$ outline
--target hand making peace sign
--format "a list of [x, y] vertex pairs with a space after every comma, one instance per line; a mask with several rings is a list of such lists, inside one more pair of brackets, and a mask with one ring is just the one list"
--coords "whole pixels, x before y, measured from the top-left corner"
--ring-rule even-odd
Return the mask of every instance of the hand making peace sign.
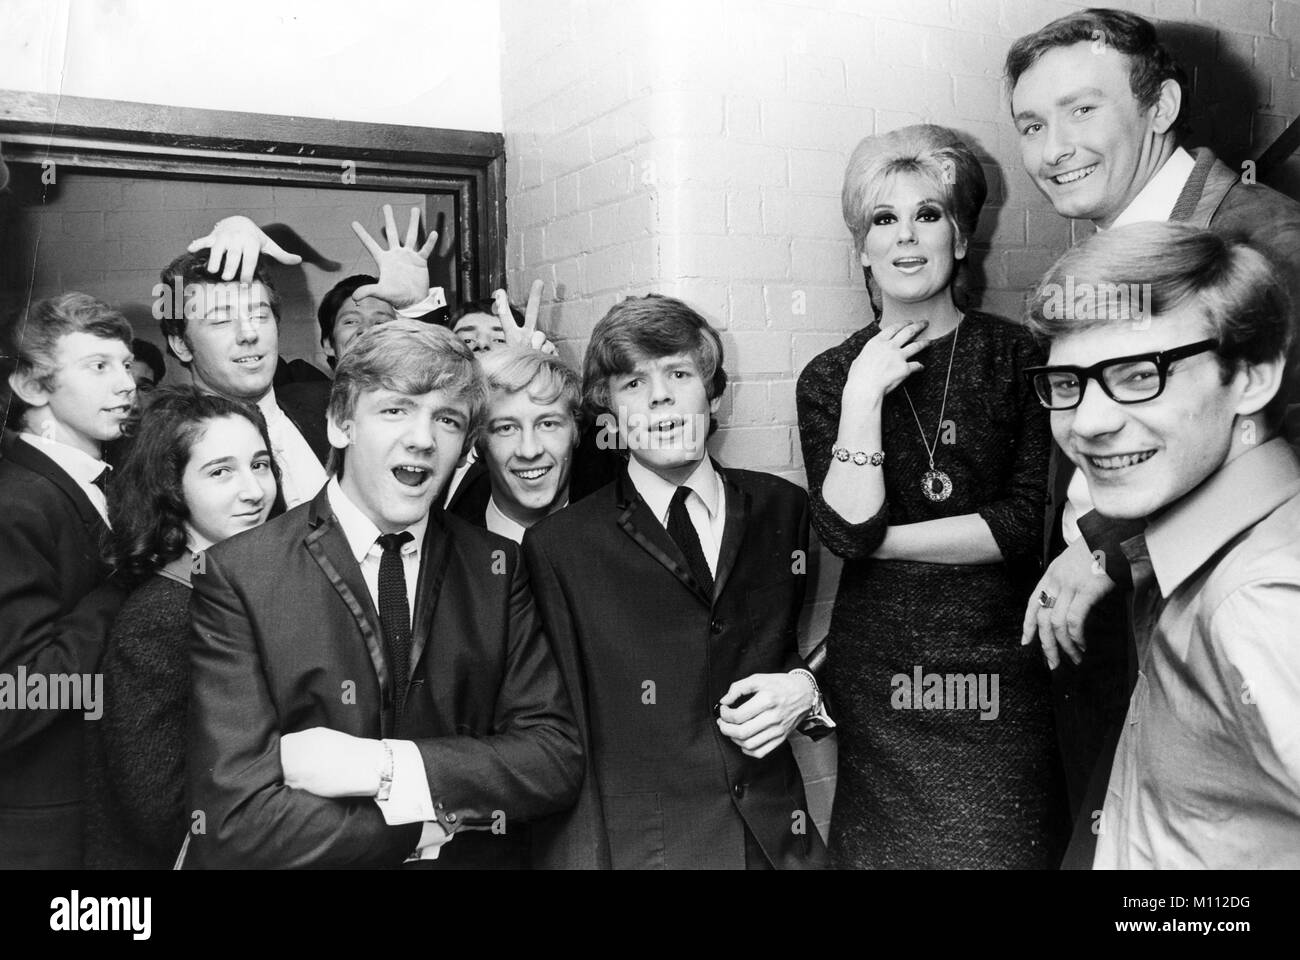
[[508, 296], [502, 288], [493, 292], [493, 311], [501, 324], [502, 332], [508, 345], [528, 347], [549, 354], [557, 354], [557, 349], [544, 333], [536, 329], [544, 281], [539, 279], [532, 282], [525, 312], [525, 318], [522, 326], [516, 322], [512, 313]]

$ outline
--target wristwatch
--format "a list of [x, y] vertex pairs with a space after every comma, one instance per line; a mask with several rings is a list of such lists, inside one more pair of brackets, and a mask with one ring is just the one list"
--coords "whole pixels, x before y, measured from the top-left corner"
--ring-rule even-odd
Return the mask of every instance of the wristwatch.
[[851, 462], [859, 466], [869, 465], [874, 466], [881, 466], [884, 459], [884, 451], [878, 451], [871, 453], [864, 451], [851, 451], [846, 447], [833, 444], [831, 453], [834, 458], [841, 462]]
[[805, 677], [812, 687], [814, 695], [814, 702], [808, 714], [799, 727], [801, 731], [807, 727], [815, 727], [819, 726], [833, 728], [837, 726], [826, 711], [822, 693], [815, 677], [812, 672], [804, 668], [796, 668], [788, 672]]

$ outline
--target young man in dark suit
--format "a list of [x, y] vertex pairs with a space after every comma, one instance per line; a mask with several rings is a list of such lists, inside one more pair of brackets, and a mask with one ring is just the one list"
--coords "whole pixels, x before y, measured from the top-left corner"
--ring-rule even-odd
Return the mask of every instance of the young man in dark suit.
[[207, 867], [395, 866], [416, 858], [451, 867], [521, 866], [526, 858], [520, 825], [573, 804], [582, 777], [582, 752], [570, 702], [540, 624], [516, 544], [432, 508], [477, 430], [485, 390], [472, 354], [443, 328], [395, 319], [356, 338], [337, 368], [328, 414], [334, 476], [312, 500], [269, 523], [211, 548], [193, 582], [191, 797], [195, 813], [188, 853], [191, 865]]
[[581, 431], [582, 392], [579, 377], [557, 356], [522, 346], [503, 346], [479, 356], [488, 389], [488, 400], [477, 450], [485, 471], [479, 478], [466, 477], [447, 509], [473, 523], [520, 543], [527, 528], [570, 503], [570, 476]]
[[809, 721], [825, 725], [817, 684], [796, 651], [796, 624], [804, 595], [808, 524], [807, 494], [794, 485], [766, 474], [720, 468], [707, 457], [706, 440], [726, 382], [720, 338], [695, 311], [676, 299], [653, 295], [620, 302], [597, 324], [586, 355], [583, 392], [630, 456], [617, 480], [529, 528], [523, 542], [541, 612], [575, 704], [589, 760], [582, 795], [574, 809], [535, 827], [539, 863], [561, 867], [766, 869], [824, 866], [826, 850], [808, 815], [802, 778], [786, 738]]
[[[84, 691], [82, 679], [94, 673], [122, 594], [106, 580], [109, 572], [101, 558], [101, 542], [108, 526], [105, 487], [110, 468], [103, 462], [102, 445], [120, 437], [134, 400], [130, 325], [118, 312], [84, 294], [72, 293], [33, 304], [13, 339], [17, 364], [9, 379], [13, 395], [9, 419], [15, 429], [5, 431], [0, 456], [0, 714], [0, 867], [81, 867], [82, 852], [82, 746], [84, 718], [94, 715], [95, 704], [70, 705], [52, 700], [56, 687], [68, 691], [68, 677]], [[38, 702], [34, 697], [38, 687], [46, 691]]]

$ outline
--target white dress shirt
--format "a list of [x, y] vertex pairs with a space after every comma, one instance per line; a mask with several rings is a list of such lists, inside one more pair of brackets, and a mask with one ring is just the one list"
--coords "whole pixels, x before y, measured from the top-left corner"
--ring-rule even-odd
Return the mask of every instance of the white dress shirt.
[[[485, 513], [485, 527], [491, 532], [512, 540], [517, 543], [522, 543], [527, 527], [519, 523], [505, 514], [496, 503], [494, 497], [490, 497]], [[567, 498], [560, 506], [554, 508], [551, 513], [555, 512], [568, 506]]]
[[[1184, 148], [1178, 147], [1164, 164], [1116, 219], [1111, 228], [1142, 222], [1163, 222], [1168, 220], [1195, 166], [1195, 160]], [[1081, 537], [1077, 519], [1092, 511], [1094, 506], [1083, 472], [1076, 468], [1068, 486], [1067, 501], [1062, 513], [1062, 532], [1065, 543], [1070, 546]]]
[[445, 491], [442, 502], [444, 506], [450, 503], [469, 470], [479, 458], [475, 448], [471, 448], [464, 464], [456, 467]]
[[287, 508], [292, 508], [313, 498], [325, 484], [327, 475], [312, 449], [294, 424], [278, 405], [273, 387], [256, 403], [266, 420], [273, 453], [281, 472], [281, 489]]
[[1168, 220], [1195, 167], [1195, 160], [1185, 149], [1178, 147], [1110, 226], [1112, 228], [1143, 222], [1160, 222]]
[[494, 497], [490, 497], [485, 514], [485, 526], [489, 531], [508, 538], [520, 544], [527, 528], [505, 514], [496, 503]]
[[74, 480], [107, 524], [109, 523], [105, 493], [93, 481], [106, 469], [112, 470], [103, 460], [97, 459], [70, 445], [27, 432], [20, 432], [19, 437], [49, 458]]
[[[414, 742], [405, 740], [388, 740], [393, 756], [393, 773], [390, 793], [386, 800], [375, 799], [387, 823], [391, 825], [435, 821], [435, 812], [422, 757]], [[377, 541], [382, 532], [342, 490], [337, 479], [331, 476], [326, 486], [327, 498], [353, 555], [359, 564], [365, 584], [376, 609], [379, 605], [379, 570], [383, 552]], [[421, 553], [428, 522], [427, 513], [421, 520], [405, 529], [413, 538], [400, 549], [406, 583], [409, 616], [414, 624], [416, 590], [421, 562]], [[437, 845], [427, 853], [427, 858], [437, 858]], [[419, 847], [424, 847], [425, 840], [422, 836]]]
[[[705, 455], [683, 485], [690, 487], [692, 493], [686, 500], [687, 513], [695, 530], [712, 575], [716, 576], [717, 566], [726, 518], [725, 488], [709, 458]], [[642, 465], [634, 458], [628, 458], [628, 472], [632, 483], [658, 521], [667, 529], [669, 509], [678, 487]]]

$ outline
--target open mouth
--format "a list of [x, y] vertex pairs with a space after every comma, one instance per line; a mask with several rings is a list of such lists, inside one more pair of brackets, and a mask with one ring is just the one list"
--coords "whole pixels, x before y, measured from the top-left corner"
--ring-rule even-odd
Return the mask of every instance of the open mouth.
[[540, 479], [548, 474], [552, 470], [552, 466], [548, 466], [525, 469], [512, 469], [510, 472], [517, 477], [526, 481], [535, 481]]
[[911, 256], [907, 257], [902, 257], [894, 260], [893, 265], [898, 269], [917, 268], [922, 267], [928, 262], [926, 258], [917, 256]]
[[1087, 455], [1087, 459], [1092, 468], [1102, 472], [1123, 470], [1145, 462], [1155, 455], [1156, 450], [1147, 450], [1142, 452], [1121, 454], [1103, 457]]
[[684, 423], [683, 418], [667, 418], [651, 424], [651, 431], [664, 434], [671, 432]]
[[129, 414], [131, 410], [131, 404], [126, 404], [105, 408], [103, 412], [114, 415], [125, 416]]
[[1054, 176], [1049, 178], [1052, 182], [1059, 186], [1066, 185], [1080, 181], [1091, 175], [1095, 170], [1099, 164], [1095, 163], [1088, 166]]
[[265, 355], [251, 355], [249, 356], [241, 357], [234, 360], [235, 363], [241, 365], [255, 365], [259, 363], [263, 360]]
[[413, 488], [419, 488], [427, 482], [432, 474], [428, 468], [416, 466], [400, 465], [392, 469], [393, 474], [400, 484]]

